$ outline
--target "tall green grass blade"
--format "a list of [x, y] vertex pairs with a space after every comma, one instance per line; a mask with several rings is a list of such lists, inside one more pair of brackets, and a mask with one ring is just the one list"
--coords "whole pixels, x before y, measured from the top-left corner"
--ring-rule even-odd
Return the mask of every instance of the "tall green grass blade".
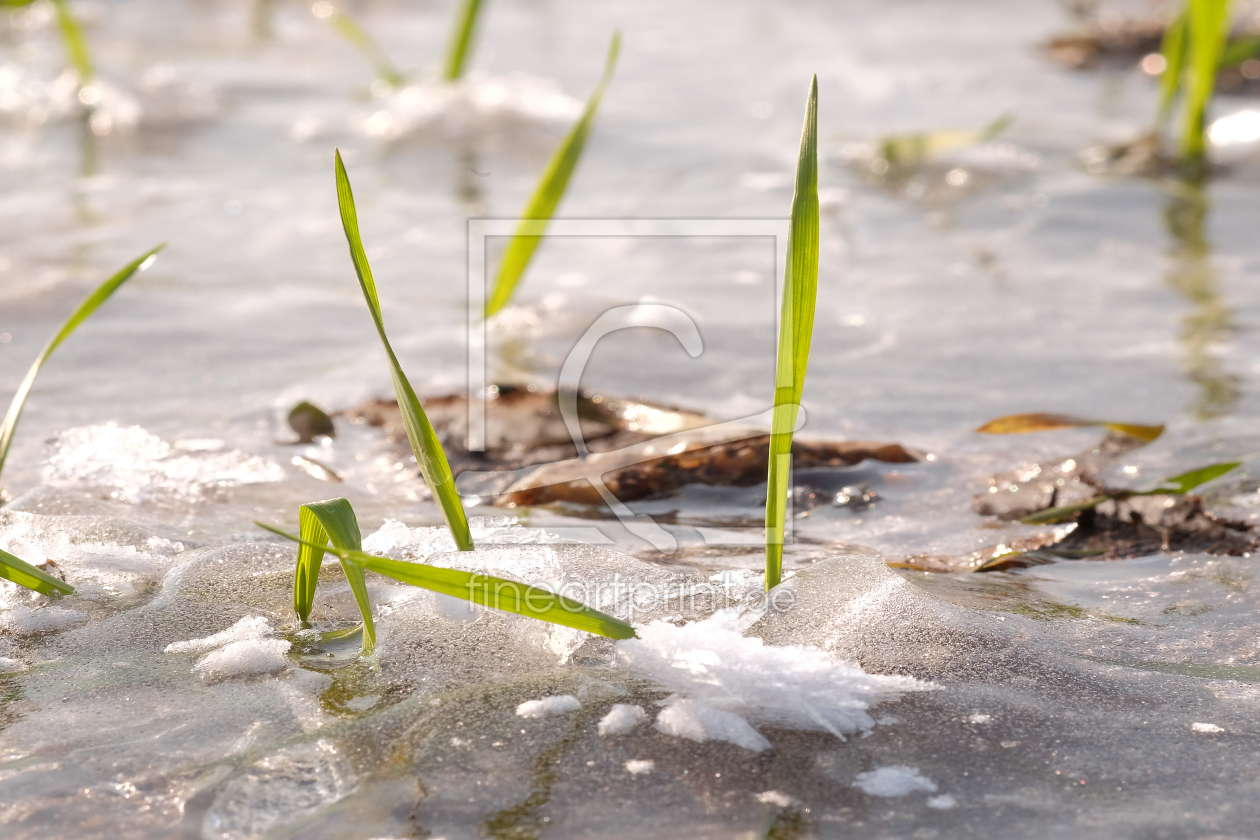
[[[344, 560], [403, 583], [493, 608], [615, 639], [627, 639], [635, 636], [634, 629], [627, 623], [558, 594], [522, 583], [487, 575], [377, 557], [358, 550], [346, 550], [335, 546], [327, 550]], [[259, 527], [296, 542], [305, 543], [303, 538], [260, 522], [255, 522]]]
[[476, 27], [478, 15], [482, 5], [482, 0], [461, 0], [459, 9], [447, 51], [444, 69], [444, 78], [448, 81], [455, 81], [462, 76]]
[[787, 496], [790, 490], [791, 447], [802, 396], [811, 343], [816, 300], [819, 253], [819, 212], [817, 182], [817, 76], [811, 82], [801, 141], [789, 230], [776, 367], [774, 409], [769, 456], [766, 513], [766, 558], [765, 589], [771, 589], [781, 581], [783, 545]]
[[339, 151], [335, 155], [336, 182], [341, 217], [351, 256], [365, 299], [389, 361], [394, 389], [409, 441], [423, 477], [442, 510], [455, 542], [460, 550], [472, 550], [473, 544], [466, 517], [450, 467], [440, 442], [397, 358], [387, 338], [377, 293], [370, 267], [361, 240], [352, 190]]
[[147, 252], [129, 263], [90, 294], [69, 317], [35, 360], [18, 388], [0, 428], [0, 470], [1, 474], [19, 420], [36, 377], [43, 365], [60, 344], [107, 299], [124, 283], [138, 271], [147, 266], [165, 244]]
[[1052, 524], [1060, 522], [1071, 517], [1077, 513], [1094, 508], [1104, 502], [1111, 500], [1113, 497], [1109, 495], [1100, 495], [1089, 499], [1082, 502], [1045, 509], [1020, 519], [1019, 523], [1030, 525]]
[[1184, 10], [1169, 24], [1164, 33], [1161, 46], [1161, 54], [1165, 61], [1165, 66], [1160, 78], [1160, 103], [1157, 121], [1160, 130], [1164, 130], [1168, 124], [1185, 69], [1185, 62], [1187, 50], [1187, 31], [1186, 14]]
[[1239, 467], [1243, 461], [1220, 463], [1211, 465], [1184, 473], [1180, 475], [1164, 479], [1157, 488], [1130, 495], [1166, 495], [1187, 493], [1196, 488]]
[[1188, 0], [1189, 77], [1185, 97], [1185, 110], [1180, 152], [1183, 162], [1192, 165], [1201, 163], [1205, 150], [1206, 112], [1214, 90], [1221, 56], [1228, 34], [1229, 22], [1229, 0]]
[[368, 60], [379, 78], [395, 88], [400, 88], [405, 85], [405, 78], [397, 69], [377, 42], [349, 16], [338, 10], [333, 9], [327, 16], [328, 22], [335, 32], [361, 52]]
[[69, 11], [66, 0], [52, 0], [61, 33], [71, 63], [80, 79], [80, 84], [86, 84], [95, 76], [84, 36], [78, 22]]
[[[312, 607], [322, 558], [329, 540], [339, 550], [360, 550], [362, 546], [361, 535], [355, 514], [348, 500], [341, 498], [302, 505], [299, 510], [301, 541], [299, 547], [294, 589], [295, 609], [303, 622], [307, 622]], [[362, 651], [366, 656], [374, 651], [376, 636], [364, 571], [360, 567], [341, 558], [341, 564], [363, 619], [363, 633]]]
[[486, 304], [485, 316], [490, 318], [507, 304], [540, 244], [547, 225], [564, 195], [571, 177], [579, 161], [594, 121], [599, 104], [612, 78], [619, 52], [621, 39], [619, 31], [612, 36], [603, 76], [590, 97], [583, 113], [552, 157], [524, 210], [516, 230], [505, 251], [493, 290]]
[[6, 579], [26, 588], [50, 596], [61, 594], [71, 594], [75, 591], [73, 587], [61, 580], [31, 565], [7, 552], [0, 550], [0, 578]]

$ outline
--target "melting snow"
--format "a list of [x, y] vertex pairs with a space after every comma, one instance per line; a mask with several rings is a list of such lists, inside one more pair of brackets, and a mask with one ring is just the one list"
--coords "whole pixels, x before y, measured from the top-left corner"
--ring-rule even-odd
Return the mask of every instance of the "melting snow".
[[217, 673], [228, 676], [271, 673], [283, 669], [289, 665], [287, 653], [292, 644], [288, 641], [275, 639], [262, 640], [253, 639], [233, 642], [219, 649], [202, 656], [194, 665], [194, 670], [209, 673]]
[[521, 703], [516, 710], [517, 715], [526, 718], [539, 718], [576, 711], [582, 705], [573, 695], [557, 695]]
[[234, 642], [266, 638], [273, 634], [266, 617], [244, 617], [228, 629], [204, 638], [171, 643], [163, 650], [167, 653], [203, 653]]
[[[903, 796], [915, 791], [935, 792], [937, 788], [936, 784], [924, 776], [915, 768], [902, 765], [893, 765], [858, 774], [854, 786], [873, 796], [892, 797]], [[938, 805], [932, 807], [951, 807]]]
[[647, 714], [640, 706], [627, 704], [615, 704], [610, 710], [600, 721], [598, 725], [598, 732], [601, 736], [626, 734], [647, 719]]
[[701, 742], [712, 740], [725, 741], [753, 751], [760, 751], [772, 746], [766, 739], [741, 717], [733, 713], [717, 709], [698, 701], [687, 699], [673, 699], [657, 717], [656, 728], [665, 734]]

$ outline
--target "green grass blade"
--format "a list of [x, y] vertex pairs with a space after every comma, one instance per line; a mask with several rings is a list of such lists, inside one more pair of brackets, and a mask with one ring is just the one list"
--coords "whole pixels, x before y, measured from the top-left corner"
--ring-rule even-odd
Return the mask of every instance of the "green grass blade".
[[457, 547], [461, 550], [472, 550], [473, 544], [466, 517], [450, 467], [441, 444], [416, 395], [393, 351], [386, 334], [376, 288], [360, 236], [352, 191], [341, 157], [338, 151], [335, 157], [336, 182], [341, 217], [352, 260], [366, 301], [389, 361], [394, 389], [411, 447], [425, 481], [442, 510]]
[[316, 591], [321, 564], [326, 549], [313, 546], [326, 546], [329, 540], [328, 534], [315, 514], [304, 504], [299, 509], [299, 529], [301, 536], [306, 542], [299, 545], [298, 555], [294, 581], [294, 609], [303, 624], [308, 623]]
[[1186, 92], [1183, 132], [1181, 139], [1181, 156], [1184, 162], [1192, 164], [1201, 162], [1205, 151], [1206, 114], [1215, 86], [1220, 59], [1228, 34], [1229, 25], [1228, 0], [1189, 0], [1188, 18], [1189, 24], [1189, 61], [1190, 77]]
[[18, 423], [31, 389], [40, 370], [49, 357], [64, 340], [125, 282], [150, 262], [165, 245], [163, 244], [145, 253], [125, 266], [91, 293], [69, 317], [35, 360], [20, 385], [0, 426], [0, 470], [1, 474]]
[[[361, 534], [355, 514], [348, 500], [340, 498], [301, 505], [299, 512], [302, 541], [299, 545], [297, 572], [295, 576], [295, 605], [302, 620], [306, 621], [312, 604], [322, 557], [329, 541], [339, 550], [361, 550]], [[341, 564], [363, 619], [364, 634], [362, 651], [365, 655], [373, 652], [376, 638], [371, 606], [366, 586], [366, 579], [362, 568], [341, 559]], [[298, 601], [300, 596], [303, 600], [300, 607]]]
[[[625, 639], [635, 637], [634, 628], [625, 622], [588, 607], [572, 599], [527, 584], [487, 575], [377, 557], [358, 550], [346, 550], [335, 547], [327, 549], [345, 561], [403, 583], [497, 609], [615, 639]], [[255, 521], [259, 527], [296, 542], [304, 543], [303, 538], [264, 523]]]
[[405, 79], [393, 64], [378, 43], [349, 16], [338, 10], [333, 10], [328, 17], [329, 24], [339, 35], [362, 53], [368, 60], [379, 78], [395, 88], [400, 88], [405, 85]]
[[1160, 78], [1160, 103], [1157, 120], [1157, 124], [1161, 131], [1167, 126], [1183, 76], [1187, 49], [1186, 24], [1186, 15], [1183, 10], [1166, 28], [1161, 45], [1161, 54], [1166, 62]]
[[1113, 497], [1106, 495], [1094, 497], [1082, 502], [1045, 509], [1020, 519], [1021, 524], [1032, 525], [1053, 524], [1069, 518], [1079, 512], [1091, 509]]
[[817, 80], [815, 76], [811, 84], [802, 134], [789, 231], [776, 369], [774, 408], [767, 483], [765, 588], [769, 589], [781, 582], [782, 558], [787, 496], [790, 490], [791, 445], [802, 396], [811, 343], [816, 299], [819, 252], [819, 214], [817, 182]]
[[6, 579], [12, 582], [45, 595], [71, 594], [75, 591], [73, 587], [61, 580], [44, 572], [7, 552], [0, 550], [0, 578]]
[[1155, 495], [1184, 494], [1240, 466], [1244, 462], [1238, 461], [1214, 464], [1172, 477], [1164, 479], [1157, 488], [1131, 495]]
[[477, 20], [482, 4], [482, 0], [461, 0], [461, 2], [447, 51], [444, 70], [444, 78], [448, 81], [455, 81], [462, 76], [476, 27]]
[[486, 304], [485, 314], [488, 319], [502, 309], [509, 301], [540, 244], [547, 225], [553, 216], [566, 191], [570, 179], [579, 161], [593, 124], [600, 101], [611, 81], [620, 49], [620, 32], [612, 37], [603, 76], [588, 100], [584, 112], [552, 157], [524, 210], [516, 230], [505, 251], [493, 290]]
[[69, 11], [66, 0], [52, 0], [61, 33], [71, 64], [79, 78], [81, 84], [86, 84], [95, 76], [84, 36], [78, 22]]

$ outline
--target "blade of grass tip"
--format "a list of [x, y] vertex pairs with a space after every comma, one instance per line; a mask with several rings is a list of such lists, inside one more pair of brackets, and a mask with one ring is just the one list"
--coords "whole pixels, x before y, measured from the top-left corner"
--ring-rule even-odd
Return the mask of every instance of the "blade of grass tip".
[[463, 75], [464, 67], [475, 31], [478, 15], [482, 5], [482, 0], [462, 0], [455, 20], [455, 24], [448, 46], [443, 77], [448, 81], [455, 81]]
[[52, 0], [61, 33], [71, 63], [79, 77], [80, 84], [87, 84], [94, 76], [93, 68], [86, 42], [79, 24], [69, 10], [66, 0]]
[[1241, 461], [1214, 464], [1164, 479], [1159, 486], [1151, 490], [1133, 493], [1130, 495], [1161, 495], [1184, 494], [1241, 466]]
[[393, 64], [385, 52], [373, 38], [349, 16], [339, 10], [331, 9], [327, 16], [329, 23], [338, 34], [362, 53], [367, 59], [380, 79], [384, 81], [394, 88], [402, 88], [405, 84], [405, 79]]
[[519, 223], [504, 253], [494, 288], [486, 303], [485, 317], [490, 318], [507, 304], [529, 265], [547, 227], [566, 191], [570, 179], [579, 161], [593, 124], [600, 101], [611, 81], [619, 53], [621, 37], [619, 31], [612, 36], [603, 76], [590, 96], [583, 113], [550, 160], [523, 212]]
[[[297, 601], [299, 584], [309, 590], [309, 601], [303, 591], [303, 607], [308, 615], [312, 604], [321, 560], [325, 549], [314, 549], [315, 545], [326, 545], [329, 541], [339, 550], [362, 550], [361, 534], [356, 516], [348, 500], [340, 498], [301, 505], [300, 510], [301, 535], [307, 542], [299, 544], [298, 571], [295, 580], [295, 606]], [[362, 617], [364, 630], [362, 651], [366, 656], [374, 651], [376, 637], [370, 601], [363, 569], [339, 557], [342, 569], [349, 583]], [[307, 617], [299, 612], [305, 622]]]
[[[615, 639], [631, 638], [636, 635], [632, 625], [558, 594], [522, 583], [492, 576], [433, 566], [427, 564], [398, 561], [377, 557], [358, 550], [344, 550], [333, 546], [326, 550], [342, 559], [403, 583], [497, 609]], [[254, 525], [292, 541], [319, 547], [298, 536], [266, 523], [255, 521]]]
[[165, 244], [161, 244], [130, 262], [91, 293], [67, 319], [35, 360], [21, 383], [10, 405], [0, 429], [0, 470], [1, 474], [19, 420], [36, 377], [43, 365], [60, 344], [85, 320], [124, 283], [139, 271], [148, 267]]
[[61, 594], [73, 594], [74, 587], [5, 551], [0, 550], [0, 578], [6, 579], [23, 587], [50, 596]]
[[1055, 507], [1040, 511], [1020, 519], [1020, 524], [1032, 525], [1053, 524], [1068, 518], [1076, 513], [1091, 509], [1112, 498], [1108, 495], [1101, 495], [1089, 499], [1083, 502]]
[[1193, 165], [1201, 162], [1205, 151], [1205, 132], [1206, 114], [1215, 86], [1220, 56], [1227, 38], [1229, 25], [1228, 0], [1189, 0], [1189, 37], [1190, 81], [1187, 91], [1181, 149], [1182, 161]]
[[1157, 127], [1160, 132], [1165, 131], [1172, 113], [1173, 105], [1180, 87], [1185, 67], [1185, 60], [1187, 48], [1186, 27], [1186, 13], [1184, 9], [1167, 27], [1162, 38], [1161, 53], [1165, 63], [1159, 82], [1160, 102], [1157, 119]]
[[440, 442], [397, 358], [387, 338], [376, 288], [360, 236], [351, 186], [338, 150], [335, 156], [336, 181], [341, 217], [351, 256], [365, 299], [388, 358], [395, 392], [411, 448], [416, 457], [421, 473], [434, 498], [439, 503], [458, 549], [468, 551], [474, 549], [466, 515], [450, 467]]
[[802, 134], [788, 238], [776, 368], [774, 407], [768, 469], [766, 515], [766, 560], [765, 587], [768, 591], [781, 581], [783, 545], [787, 496], [790, 490], [791, 452], [792, 440], [802, 396], [811, 343], [816, 300], [819, 250], [819, 212], [817, 186], [817, 80], [815, 75], [811, 84]]

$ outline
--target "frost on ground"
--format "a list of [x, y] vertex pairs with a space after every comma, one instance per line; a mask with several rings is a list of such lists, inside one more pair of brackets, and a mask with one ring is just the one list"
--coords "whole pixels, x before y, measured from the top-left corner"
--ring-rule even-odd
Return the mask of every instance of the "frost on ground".
[[287, 655], [291, 643], [284, 640], [268, 639], [264, 640], [254, 639], [234, 642], [201, 657], [194, 665], [194, 670], [230, 676], [272, 673], [290, 665]]
[[651, 760], [628, 760], [624, 764], [625, 769], [633, 775], [638, 775], [650, 773], [655, 766], [655, 762]]
[[[663, 712], [656, 725], [664, 731], [703, 741], [711, 726], [751, 749], [761, 749], [767, 744], [742, 718], [795, 728], [826, 731], [841, 737], [875, 725], [866, 710], [880, 702], [899, 699], [905, 692], [931, 688], [928, 684], [909, 677], [868, 674], [856, 664], [840, 662], [826, 652], [798, 645], [768, 646], [759, 639], [745, 637], [719, 619], [713, 618], [678, 627], [662, 620], [638, 628], [639, 638], [618, 642], [619, 651], [630, 668], [693, 702], [675, 704]], [[727, 717], [739, 718], [749, 732], [744, 732]]]
[[885, 797], [900, 797], [916, 791], [935, 792], [937, 788], [936, 784], [924, 776], [915, 768], [903, 765], [893, 765], [858, 774], [854, 783], [855, 787], [870, 795]]
[[599, 722], [597, 729], [600, 736], [619, 735], [626, 734], [647, 719], [647, 715], [643, 708], [637, 705], [625, 704], [615, 704]]
[[18, 635], [26, 635], [62, 629], [86, 620], [88, 615], [76, 610], [58, 607], [46, 607], [35, 609], [24, 607], [16, 607], [0, 613], [0, 623], [9, 631]]
[[558, 695], [525, 702], [518, 705], [515, 713], [522, 718], [540, 718], [567, 713], [575, 711], [581, 707], [581, 703], [573, 695]]

